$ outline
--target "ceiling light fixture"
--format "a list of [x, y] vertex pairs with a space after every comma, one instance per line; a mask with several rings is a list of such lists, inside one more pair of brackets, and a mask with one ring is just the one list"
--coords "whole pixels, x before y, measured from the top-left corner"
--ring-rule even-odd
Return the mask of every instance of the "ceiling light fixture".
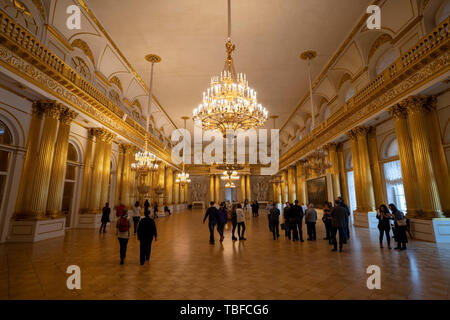
[[193, 112], [193, 119], [202, 123], [203, 129], [220, 129], [224, 136], [227, 130], [234, 130], [241, 129], [246, 130], [258, 127], [264, 125], [268, 117], [268, 111], [257, 102], [257, 92], [248, 86], [248, 82], [245, 74], [241, 73], [237, 74], [233, 62], [232, 53], [235, 49], [235, 45], [231, 41], [231, 0], [228, 0], [228, 39], [225, 46], [226, 48], [227, 56], [224, 69], [219, 76], [215, 76], [211, 78], [210, 87], [203, 94], [203, 102]]

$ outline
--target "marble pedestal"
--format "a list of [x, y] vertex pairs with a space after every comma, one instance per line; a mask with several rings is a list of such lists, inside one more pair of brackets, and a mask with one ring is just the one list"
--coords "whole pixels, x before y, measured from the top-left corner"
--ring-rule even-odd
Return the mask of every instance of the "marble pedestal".
[[53, 238], [62, 237], [65, 235], [65, 230], [66, 218], [56, 218], [58, 219], [38, 220], [31, 220], [15, 221], [11, 222], [8, 235], [7, 242], [35, 242]]
[[410, 224], [411, 234], [415, 240], [420, 240], [439, 243], [450, 243], [450, 218], [435, 218], [430, 220], [410, 218]]
[[[100, 228], [101, 224], [101, 220], [102, 214], [98, 213], [100, 214], [84, 213], [86, 214], [80, 214], [79, 213], [77, 222], [76, 227], [82, 229], [91, 229]], [[113, 213], [111, 213], [110, 219], [112, 222], [112, 217], [111, 217]]]
[[354, 211], [353, 214], [353, 225], [357, 227], [372, 228], [377, 228], [378, 224], [378, 220], [376, 218], [376, 212], [360, 212]]

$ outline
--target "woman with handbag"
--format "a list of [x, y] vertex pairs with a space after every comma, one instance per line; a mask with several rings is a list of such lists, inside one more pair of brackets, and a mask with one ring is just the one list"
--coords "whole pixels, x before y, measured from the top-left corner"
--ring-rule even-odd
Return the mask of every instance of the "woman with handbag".
[[395, 205], [395, 204], [390, 203], [392, 204], [389, 204], [389, 209], [391, 210], [393, 218], [394, 218], [394, 224], [396, 232], [395, 233], [395, 240], [397, 241], [397, 245], [396, 250], [406, 250], [406, 244], [408, 241], [406, 233], [407, 222], [405, 217], [404, 216], [403, 212], [399, 211]]
[[376, 216], [379, 221], [378, 224], [378, 228], [380, 232], [379, 240], [380, 244], [380, 248], [383, 248], [383, 240], [384, 234], [386, 234], [386, 238], [389, 250], [390, 248], [391, 250], [390, 241], [390, 231], [391, 227], [390, 224], [390, 220], [393, 216], [391, 215], [389, 210], [385, 204], [380, 205], [380, 206]]

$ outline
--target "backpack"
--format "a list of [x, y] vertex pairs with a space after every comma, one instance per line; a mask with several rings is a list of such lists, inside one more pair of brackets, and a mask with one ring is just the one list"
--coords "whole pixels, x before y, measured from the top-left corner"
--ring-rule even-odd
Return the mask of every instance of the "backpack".
[[127, 232], [129, 229], [128, 219], [124, 217], [121, 217], [119, 220], [118, 226], [119, 232]]

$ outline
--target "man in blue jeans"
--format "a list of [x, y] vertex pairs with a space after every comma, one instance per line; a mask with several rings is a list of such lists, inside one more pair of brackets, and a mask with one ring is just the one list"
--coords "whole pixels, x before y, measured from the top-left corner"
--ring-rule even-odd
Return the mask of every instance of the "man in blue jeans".
[[204, 224], [207, 218], [209, 219], [208, 223], [210, 234], [210, 244], [214, 244], [215, 242], [214, 237], [214, 233], [215, 225], [217, 224], [218, 220], [218, 211], [216, 207], [215, 206], [213, 201], [210, 201], [210, 206], [207, 210], [204, 217], [203, 222]]

